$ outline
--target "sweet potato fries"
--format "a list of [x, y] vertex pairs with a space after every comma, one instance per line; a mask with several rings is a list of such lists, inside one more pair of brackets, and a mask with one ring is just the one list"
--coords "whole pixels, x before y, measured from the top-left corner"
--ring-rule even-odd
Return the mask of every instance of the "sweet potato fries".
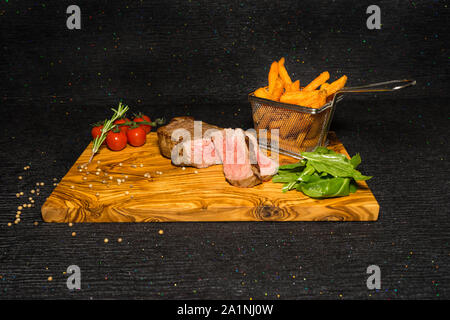
[[271, 100], [313, 108], [320, 108], [327, 102], [327, 98], [331, 97], [339, 90], [344, 87], [347, 80], [347, 76], [343, 76], [337, 80], [331, 83], [326, 82], [330, 79], [330, 75], [328, 71], [322, 73], [305, 87], [300, 88], [300, 80], [292, 81], [285, 67], [285, 59], [281, 58], [278, 62], [274, 61], [271, 65], [268, 77], [268, 86], [257, 89], [254, 93], [255, 96]]

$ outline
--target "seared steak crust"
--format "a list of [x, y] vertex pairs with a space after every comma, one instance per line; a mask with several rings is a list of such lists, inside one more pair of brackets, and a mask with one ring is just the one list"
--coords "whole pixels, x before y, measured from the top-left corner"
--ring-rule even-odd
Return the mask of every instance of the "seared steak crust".
[[[192, 139], [194, 139], [194, 117], [182, 116], [184, 117], [176, 117], [171, 120], [168, 124], [157, 129], [158, 140], [159, 146], [161, 153], [164, 157], [171, 158], [171, 153], [174, 146], [183, 141], [182, 137], [177, 141], [172, 141], [172, 133], [176, 130], [181, 128], [187, 130], [190, 134]], [[220, 130], [222, 128], [202, 122], [202, 136], [208, 129], [216, 129]]]

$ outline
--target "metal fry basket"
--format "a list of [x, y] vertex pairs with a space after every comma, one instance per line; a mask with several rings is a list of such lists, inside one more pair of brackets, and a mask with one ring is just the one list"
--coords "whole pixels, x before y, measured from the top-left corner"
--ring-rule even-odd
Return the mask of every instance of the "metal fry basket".
[[[260, 140], [260, 146], [266, 148], [273, 143], [272, 139], [278, 139], [279, 152], [297, 158], [301, 157], [300, 152], [313, 150], [319, 146], [323, 146], [327, 144], [327, 136], [336, 103], [341, 101], [343, 96], [337, 97], [335, 103], [329, 101], [323, 106], [317, 109], [279, 102], [257, 97], [250, 93], [248, 98], [251, 103], [254, 126]], [[274, 133], [278, 128], [278, 137]]]
[[325, 105], [317, 109], [313, 108], [279, 102], [257, 97], [252, 93], [247, 96], [252, 108], [252, 112], [254, 127], [259, 138], [259, 145], [269, 150], [269, 146], [274, 145], [278, 142], [279, 153], [285, 154], [297, 158], [301, 158], [301, 152], [308, 151], [312, 151], [319, 146], [327, 146], [327, 136], [336, 106], [343, 98], [343, 93], [364, 93], [371, 92], [373, 93], [394, 91], [416, 85], [416, 80], [394, 80], [366, 85], [357, 87], [344, 87], [331, 96]]

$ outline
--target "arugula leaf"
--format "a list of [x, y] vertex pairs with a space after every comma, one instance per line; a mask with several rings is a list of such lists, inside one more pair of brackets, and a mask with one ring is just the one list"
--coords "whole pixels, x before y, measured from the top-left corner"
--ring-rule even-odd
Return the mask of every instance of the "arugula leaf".
[[300, 173], [296, 172], [294, 173], [280, 173], [276, 175], [272, 178], [272, 181], [276, 183], [288, 183], [298, 179], [298, 178], [300, 175]]
[[306, 181], [310, 178], [307, 177], [313, 174], [314, 174], [315, 170], [309, 163], [306, 163], [306, 166], [304, 170], [298, 175], [297, 179], [293, 180], [292, 180], [284, 186], [283, 185], [282, 191], [285, 192], [293, 189], [298, 182]]
[[315, 160], [324, 161], [324, 160], [344, 162], [348, 163], [349, 161], [345, 155], [343, 154], [336, 154], [338, 153], [330, 154], [311, 152], [303, 152], [302, 151], [301, 156], [308, 160]]
[[291, 190], [295, 187], [298, 182], [296, 181], [291, 181], [293, 182], [285, 183], [282, 188], [282, 192], [284, 193]]
[[313, 153], [322, 154], [337, 154], [336, 152], [332, 150], [325, 147], [320, 146], [316, 148], [313, 152]]
[[[303, 152], [302, 156], [308, 160], [307, 165], [310, 164], [319, 172], [325, 172], [335, 177], [352, 178], [356, 180], [367, 180], [372, 177], [362, 175], [360, 172], [355, 169], [352, 163], [348, 160], [346, 156], [342, 154], [317, 154], [313, 152]], [[358, 163], [358, 158], [355, 158], [354, 163]]]
[[305, 158], [297, 163], [280, 166], [277, 174], [273, 177], [272, 181], [278, 183], [283, 183], [282, 191], [286, 192], [290, 190], [295, 189], [302, 192], [306, 195], [313, 198], [325, 198], [346, 196], [357, 191], [357, 185], [355, 181], [369, 179], [372, 177], [362, 175], [360, 171], [356, 170], [357, 166], [361, 163], [361, 158], [358, 153], [349, 160], [346, 156], [324, 147], [319, 147], [313, 152], [303, 152], [302, 155]]
[[293, 179], [284, 186], [283, 185], [282, 191], [285, 192], [293, 189], [297, 183], [308, 180], [308, 176], [313, 174], [315, 171], [315, 169], [311, 166], [307, 164], [305, 169], [299, 174], [295, 180]]
[[368, 180], [372, 178], [372, 176], [368, 176], [362, 175], [360, 171], [356, 170], [354, 170], [353, 178], [355, 181]]
[[350, 159], [350, 162], [355, 170], [357, 167], [361, 162], [361, 158], [359, 153], [358, 153]]
[[281, 171], [290, 170], [294, 170], [305, 166], [306, 165], [306, 161], [304, 160], [300, 160], [299, 162], [291, 164], [284, 165], [280, 166], [278, 170]]
[[321, 198], [338, 197], [345, 196], [349, 195], [350, 191], [350, 178], [331, 178], [333, 179], [319, 180], [314, 182], [306, 183], [301, 184], [301, 191], [310, 197], [315, 198]]

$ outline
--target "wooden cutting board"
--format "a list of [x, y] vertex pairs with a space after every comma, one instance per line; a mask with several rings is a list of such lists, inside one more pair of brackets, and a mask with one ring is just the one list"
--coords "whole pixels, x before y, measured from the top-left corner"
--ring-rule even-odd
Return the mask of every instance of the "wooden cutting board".
[[[318, 200], [312, 199], [295, 190], [285, 193], [281, 191], [282, 184], [267, 182], [253, 188], [238, 188], [227, 183], [222, 172], [222, 166], [218, 165], [203, 169], [177, 167], [172, 165], [170, 160], [161, 156], [159, 151], [156, 132], [148, 134], [146, 145], [137, 148], [129, 146], [119, 152], [113, 152], [103, 146], [87, 169], [79, 169], [88, 161], [92, 147], [91, 143], [60, 182], [41, 208], [43, 220], [47, 222], [156, 222], [199, 221], [373, 221], [378, 219], [379, 205], [365, 182], [359, 182], [360, 188], [356, 193], [346, 197]], [[330, 148], [348, 155], [343, 145], [339, 142], [334, 133], [329, 132]], [[295, 163], [297, 160], [287, 156], [280, 156], [280, 164]]]

